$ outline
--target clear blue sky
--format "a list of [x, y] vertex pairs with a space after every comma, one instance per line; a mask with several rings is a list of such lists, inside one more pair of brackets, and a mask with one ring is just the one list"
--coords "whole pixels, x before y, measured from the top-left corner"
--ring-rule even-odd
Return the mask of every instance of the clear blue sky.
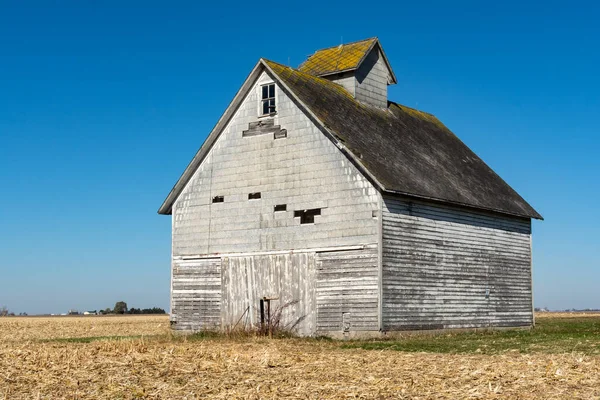
[[541, 2], [524, 6], [521, 1], [489, 2], [373, 2], [309, 3], [211, 2], [208, 7], [195, 2], [96, 2], [56, 2], [2, 2], [0, 14], [0, 304], [16, 312], [43, 313], [105, 308], [122, 299], [134, 307], [168, 306], [170, 254], [170, 217], [156, 215], [157, 209], [260, 56], [296, 66], [316, 49], [378, 35], [400, 82], [389, 89], [391, 99], [435, 114], [547, 219], [533, 224], [535, 306], [557, 308], [600, 307], [599, 207], [600, 137], [600, 10], [596, 2]]

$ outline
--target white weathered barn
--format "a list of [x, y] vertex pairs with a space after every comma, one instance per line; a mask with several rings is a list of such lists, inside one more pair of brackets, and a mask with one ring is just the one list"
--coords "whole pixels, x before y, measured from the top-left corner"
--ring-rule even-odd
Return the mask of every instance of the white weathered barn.
[[297, 70], [261, 58], [158, 211], [172, 216], [172, 255], [171, 318], [175, 329], [190, 330], [231, 327], [240, 322], [258, 324], [261, 299], [270, 299], [271, 307], [295, 301], [285, 313], [285, 320], [301, 335], [350, 335], [424, 329], [531, 326], [533, 322], [532, 302], [531, 219], [542, 217], [433, 115], [389, 101], [386, 88], [397, 80], [379, 41], [375, 38], [314, 52]]

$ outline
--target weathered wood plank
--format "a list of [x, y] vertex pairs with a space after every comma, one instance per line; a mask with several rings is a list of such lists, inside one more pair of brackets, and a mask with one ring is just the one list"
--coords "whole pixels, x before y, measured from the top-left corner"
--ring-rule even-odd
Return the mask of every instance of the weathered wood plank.
[[343, 331], [343, 314], [349, 315], [346, 329], [352, 331], [369, 331], [378, 330], [379, 320], [379, 295], [378, 250], [375, 246], [361, 250], [321, 253], [316, 255], [317, 275], [316, 291], [317, 319], [317, 332]]
[[385, 330], [461, 328], [493, 326], [524, 326], [532, 323], [530, 270], [531, 266], [530, 237], [530, 224], [528, 220], [500, 216], [418, 201], [410, 201], [384, 196], [383, 216], [382, 319]]
[[202, 259], [200, 260], [177, 260], [173, 262], [172, 291], [172, 301], [171, 320], [175, 323], [174, 328], [180, 330], [192, 330], [213, 329], [220, 326], [221, 301], [221, 280], [220, 275], [221, 263], [220, 259]]
[[223, 304], [222, 323], [224, 327], [231, 327], [237, 324], [248, 327], [257, 327], [260, 321], [259, 310], [260, 299], [265, 297], [274, 298], [271, 302], [271, 310], [283, 307], [281, 327], [287, 329], [293, 327], [296, 332], [302, 335], [311, 335], [315, 329], [315, 295], [314, 291], [315, 277], [314, 253], [303, 253], [293, 254], [287, 254], [228, 257], [224, 257], [223, 280]]

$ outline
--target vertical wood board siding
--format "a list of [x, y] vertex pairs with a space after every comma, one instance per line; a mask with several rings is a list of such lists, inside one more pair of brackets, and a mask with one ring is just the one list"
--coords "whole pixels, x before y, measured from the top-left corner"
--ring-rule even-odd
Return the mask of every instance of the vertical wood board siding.
[[292, 330], [301, 335], [309, 335], [315, 332], [315, 260], [314, 253], [299, 253], [297, 254], [287, 254], [233, 257], [224, 257], [222, 280], [223, 296], [222, 319], [224, 327], [257, 327], [260, 323], [259, 301], [265, 297], [278, 299], [270, 301], [272, 314], [277, 308], [283, 307], [281, 327]]
[[420, 202], [384, 196], [383, 215], [382, 318], [384, 330], [431, 329], [500, 326], [527, 326], [532, 324], [530, 254], [530, 221]]
[[375, 331], [379, 329], [378, 313], [379, 301], [379, 288], [378, 249], [375, 245], [374, 247], [361, 250], [325, 252], [316, 254], [317, 281], [316, 285], [317, 319], [317, 332], [341, 332], [343, 328], [343, 316], [346, 312], [350, 331]]

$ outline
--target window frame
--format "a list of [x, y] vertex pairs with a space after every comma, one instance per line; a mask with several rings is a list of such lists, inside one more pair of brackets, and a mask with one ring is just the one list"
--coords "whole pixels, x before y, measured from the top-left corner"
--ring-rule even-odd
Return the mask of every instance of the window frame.
[[[277, 88], [275, 82], [271, 81], [266, 83], [260, 84], [258, 88], [258, 96], [259, 100], [258, 105], [258, 112], [259, 118], [272, 116], [277, 114], [277, 107], [278, 101]], [[270, 111], [269, 113], [263, 113], [264, 107], [263, 102], [273, 100], [274, 104], [274, 111]], [[263, 88], [273, 85], [273, 97], [263, 98]], [[269, 95], [269, 89], [267, 89], [267, 95]]]

